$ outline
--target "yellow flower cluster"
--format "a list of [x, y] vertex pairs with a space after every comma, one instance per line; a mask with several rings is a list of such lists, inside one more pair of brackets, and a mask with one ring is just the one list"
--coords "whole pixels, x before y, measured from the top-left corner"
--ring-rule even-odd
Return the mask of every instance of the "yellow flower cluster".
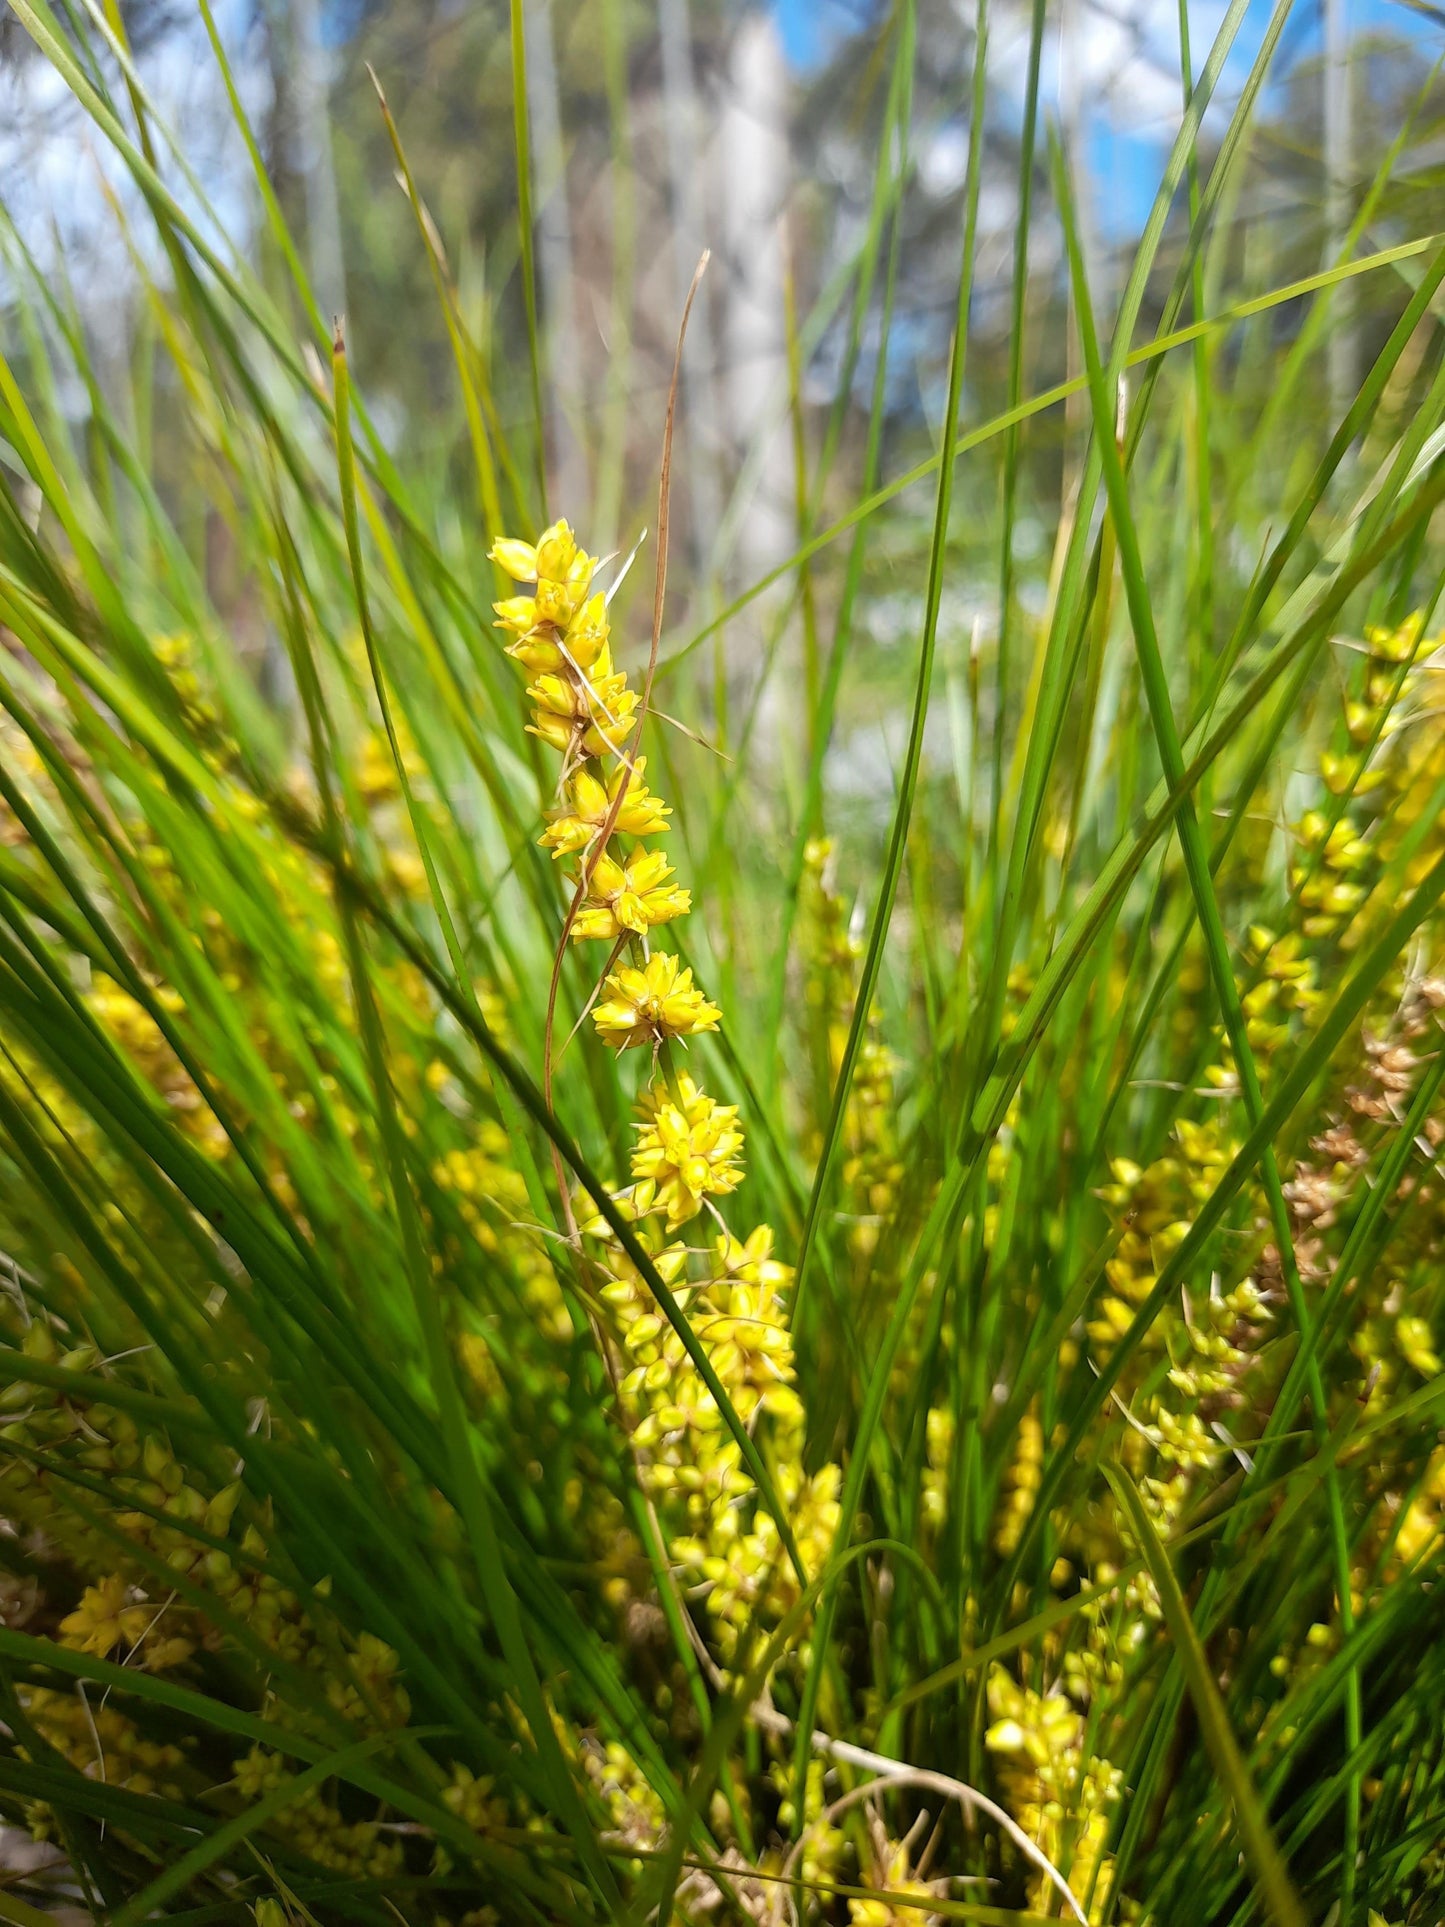
[[[1122, 1791], [1123, 1775], [1107, 1761], [1085, 1752], [1085, 1720], [1063, 1692], [1041, 1694], [1021, 1685], [996, 1662], [987, 1681], [987, 1699], [991, 1722], [984, 1739], [996, 1762], [1011, 1812], [1051, 1862], [1062, 1871], [1076, 1894], [1087, 1899], [1091, 1920], [1105, 1917], [1113, 1865], [1103, 1851], [1109, 1834], [1110, 1811]], [[1040, 1871], [1032, 1877], [1029, 1905], [1041, 1913], [1050, 1907], [1048, 1879]]]
[[925, 1464], [923, 1470], [921, 1501], [922, 1516], [931, 1530], [937, 1533], [947, 1518], [956, 1431], [953, 1412], [945, 1407], [937, 1406], [929, 1408], [925, 1423]]
[[[708, 1557], [714, 1529], [731, 1530], [737, 1510], [728, 1503], [750, 1491], [736, 1442], [676, 1331], [652, 1306], [649, 1293], [625, 1252], [611, 1240], [601, 1218], [587, 1221], [584, 1231], [602, 1239], [603, 1299], [612, 1312], [629, 1366], [621, 1385], [645, 1488], [656, 1496], [678, 1495], [689, 1527], [701, 1535], [693, 1544], [698, 1564]], [[653, 1252], [654, 1262], [664, 1281], [687, 1292], [691, 1322], [741, 1419], [749, 1425], [766, 1413], [777, 1435], [800, 1431], [803, 1412], [793, 1385], [792, 1345], [782, 1293], [792, 1271], [771, 1257], [772, 1232], [763, 1225], [742, 1242], [725, 1232], [707, 1253], [706, 1277], [692, 1287], [683, 1283], [690, 1253], [678, 1243]]]
[[1371, 857], [1370, 845], [1343, 815], [1332, 822], [1323, 810], [1311, 810], [1296, 825], [1296, 854], [1291, 870], [1291, 882], [1306, 913], [1301, 927], [1305, 936], [1315, 938], [1336, 934], [1348, 923], [1364, 899], [1365, 889], [1358, 876]]
[[994, 1530], [995, 1549], [1001, 1557], [1009, 1557], [1016, 1551], [1034, 1507], [1034, 1498], [1042, 1479], [1044, 1439], [1036, 1402], [1020, 1421], [1014, 1456], [1005, 1475], [1005, 1488]]
[[1346, 749], [1321, 753], [1320, 766], [1328, 806], [1307, 811], [1295, 827], [1290, 886], [1302, 912], [1302, 935], [1353, 947], [1363, 935], [1359, 922], [1376, 871], [1407, 836], [1417, 852], [1404, 880], [1411, 883], [1440, 851], [1438, 811], [1427, 804], [1445, 773], [1445, 751], [1435, 722], [1445, 681], [1438, 659], [1440, 640], [1424, 637], [1422, 616], [1418, 611], [1397, 627], [1369, 626], [1364, 635], [1365, 669], [1360, 688], [1344, 705]]
[[645, 782], [646, 757], [636, 757], [624, 792], [623, 781], [628, 766], [622, 763], [606, 783], [585, 766], [578, 769], [568, 783], [566, 805], [549, 813], [549, 827], [540, 840], [557, 857], [585, 852], [601, 833], [611, 812], [615, 809], [614, 830], [633, 838], [664, 833], [672, 810], [651, 793]]
[[[202, 1603], [182, 1603], [137, 1560], [99, 1571], [58, 1625], [59, 1645], [155, 1673], [182, 1667], [199, 1650], [220, 1651], [230, 1622], [238, 1621], [279, 1659], [316, 1671], [331, 1707], [365, 1730], [402, 1726], [411, 1712], [393, 1649], [368, 1633], [348, 1642], [334, 1626], [322, 1638], [302, 1597], [267, 1568], [266, 1538], [254, 1523], [234, 1532], [242, 1487], [236, 1482], [208, 1492], [183, 1466], [161, 1433], [141, 1430], [128, 1413], [68, 1390], [63, 1396], [20, 1375], [1, 1394], [0, 1442], [44, 1450], [107, 1484], [110, 1524], [138, 1549], [214, 1601], [214, 1617]], [[17, 1689], [27, 1717], [44, 1739], [82, 1771], [131, 1790], [183, 1797], [174, 1777], [184, 1764], [178, 1749], [148, 1740], [130, 1717], [102, 1700], [88, 1705], [79, 1695], [24, 1685]], [[114, 1560], [113, 1545], [74, 1526], [67, 1508], [55, 1504], [50, 1470], [11, 1453], [0, 1477], [0, 1502], [9, 1521], [38, 1528], [83, 1570], [101, 1555]], [[300, 1805], [287, 1836], [330, 1866], [355, 1872], [401, 1864], [393, 1843], [341, 1818], [318, 1794]], [[76, 1372], [93, 1370], [97, 1355], [89, 1345], [62, 1350], [49, 1324], [35, 1317], [22, 1343], [26, 1356]], [[49, 1819], [43, 1809], [30, 1815], [31, 1829], [43, 1838]], [[200, 1542], [195, 1533], [234, 1544], [234, 1553]], [[317, 1588], [311, 1604], [315, 1611], [326, 1588]]]
[[592, 1012], [598, 1035], [604, 1043], [618, 1050], [650, 1045], [655, 1050], [672, 1039], [714, 1031], [722, 1013], [694, 987], [691, 969], [681, 967], [672, 953], [654, 952], [642, 967], [624, 966], [608, 974], [604, 987], [607, 993]]
[[1393, 1538], [1392, 1565], [1397, 1570], [1420, 1560], [1438, 1547], [1445, 1535], [1445, 1450], [1437, 1450], [1430, 1459], [1423, 1478], [1407, 1504], [1391, 1506]]
[[599, 1795], [612, 1818], [616, 1844], [650, 1851], [664, 1831], [665, 1813], [659, 1797], [624, 1746], [614, 1741], [605, 1746], [593, 1745], [584, 1749], [583, 1760], [588, 1780]]
[[[1249, 1406], [1248, 1375], [1259, 1363], [1272, 1297], [1249, 1275], [1226, 1292], [1216, 1279], [1203, 1286], [1188, 1281], [1177, 1299], [1163, 1309], [1119, 1380], [1111, 1420], [1124, 1428], [1116, 1448], [1160, 1534], [1167, 1537], [1201, 1481], [1216, 1478], [1231, 1452], [1230, 1414]], [[1106, 1267], [1106, 1284], [1084, 1329], [1090, 1349], [1100, 1361], [1112, 1353], [1230, 1161], [1235, 1146], [1219, 1124], [1178, 1121], [1171, 1147], [1145, 1167], [1117, 1158], [1101, 1198], [1120, 1223], [1119, 1237]], [[1083, 1609], [1083, 1641], [1059, 1657], [1062, 1674], [1074, 1699], [1109, 1698], [1122, 1679], [1122, 1657], [1138, 1648], [1160, 1621], [1159, 1599], [1149, 1575], [1139, 1572], [1117, 1590]], [[1140, 1550], [1110, 1497], [1104, 1496], [1060, 1522], [1063, 1552], [1053, 1567], [1052, 1583], [1067, 1590], [1078, 1571], [1089, 1585], [1106, 1585]], [[1044, 1439], [1033, 1411], [1023, 1419], [995, 1533], [996, 1550], [1010, 1554], [1030, 1516], [1044, 1458]], [[1063, 1695], [1012, 1697], [1022, 1691], [1003, 1675], [990, 1685], [990, 1704], [1028, 1734], [1031, 1758], [1055, 1727], [1068, 1734], [1076, 1716]], [[1004, 1725], [989, 1743], [1012, 1757], [1013, 1726]], [[1026, 1807], [1033, 1798], [1020, 1780], [1014, 1784]], [[1250, 1206], [1263, 1223], [1263, 1203], [1253, 1197]], [[1011, 1796], [1015, 1816], [1033, 1828]], [[1097, 1817], [1096, 1833], [1101, 1841], [1106, 1823]], [[1093, 1820], [1080, 1836], [1087, 1846]]]
[[721, 1105], [700, 1090], [685, 1072], [677, 1076], [675, 1091], [654, 1087], [641, 1102], [638, 1143], [632, 1155], [632, 1172], [638, 1182], [632, 1193], [633, 1206], [641, 1215], [657, 1209], [664, 1212], [669, 1233], [697, 1215], [707, 1197], [724, 1195], [736, 1189], [742, 1174], [739, 1159], [743, 1140], [735, 1106]]
[[133, 1657], [148, 1670], [159, 1671], [183, 1662], [195, 1650], [191, 1641], [179, 1635], [154, 1639], [150, 1637], [167, 1609], [142, 1601], [119, 1573], [110, 1573], [85, 1590], [77, 1607], [60, 1621], [60, 1645], [105, 1658], [118, 1651], [128, 1659]]
[[[1291, 826], [1285, 906], [1248, 932], [1241, 991], [1250, 1045], [1262, 1062], [1301, 1043], [1325, 1007], [1333, 951], [1359, 947], [1398, 898], [1376, 887], [1387, 876], [1407, 890], [1445, 845], [1436, 799], [1445, 780], [1445, 738], [1425, 721], [1439, 709], [1445, 682], [1415, 618], [1397, 629], [1366, 632], [1364, 671], [1344, 709], [1344, 744], [1320, 755], [1320, 800]], [[1226, 1232], [1223, 1263], [1240, 1263], [1232, 1280], [1201, 1266], [1164, 1308], [1118, 1381], [1105, 1423], [1161, 1537], [1248, 1453], [1271, 1402], [1273, 1309], [1284, 1293], [1282, 1266], [1261, 1187], [1252, 1179]], [[1033, 1691], [997, 1668], [988, 1682], [989, 1744], [1009, 1807], [1082, 1896], [1093, 1882], [1090, 1912], [1098, 1912], [1112, 1875], [1101, 1854], [1118, 1779], [1108, 1763], [1085, 1757], [1084, 1733], [1106, 1734], [1133, 1655], [1158, 1634], [1159, 1602], [1149, 1578], [1140, 1573], [1082, 1611], [1063, 1651], [1045, 1641], [1048, 1690]], [[1327, 1283], [1380, 1150], [1398, 1128], [1422, 1071], [1438, 1050], [1445, 981], [1399, 974], [1386, 981], [1367, 1018], [1357, 1058], [1337, 1073], [1307, 1152], [1282, 1174], [1295, 1260], [1308, 1292]], [[1117, 1158], [1101, 1195], [1119, 1230], [1084, 1331], [1095, 1360], [1110, 1357], [1238, 1148], [1228, 1124], [1239, 1079], [1226, 1060], [1201, 1071], [1205, 1118], [1178, 1118], [1170, 1145], [1150, 1162]], [[1444, 1370], [1436, 1283], [1445, 1194], [1431, 1156], [1445, 1141], [1445, 1121], [1425, 1120], [1419, 1160], [1400, 1185], [1402, 1213], [1388, 1257], [1351, 1281], [1348, 1339], [1359, 1377], [1338, 1382], [1340, 1394], [1380, 1411], [1400, 1388]], [[1445, 1538], [1445, 1455], [1410, 1442], [1392, 1467], [1388, 1448], [1368, 1446], [1383, 1495], [1352, 1562], [1353, 1607], [1359, 1614], [1415, 1560], [1435, 1558]], [[1056, 1522], [1067, 1556], [1055, 1561], [1053, 1584], [1107, 1586], [1140, 1549], [1106, 1493]], [[1320, 1623], [1278, 1654], [1270, 1670], [1289, 1690], [1274, 1706], [1261, 1698], [1254, 1714], [1272, 1745], [1288, 1742], [1301, 1684], [1341, 1646], [1340, 1622]], [[1041, 1446], [1024, 1425], [995, 1530], [995, 1550], [1007, 1553], [1027, 1512]], [[1179, 975], [1181, 1054], [1194, 1055], [1210, 989], [1202, 951], [1187, 957]], [[925, 1512], [943, 1516], [946, 1417], [930, 1415]]]
[[1242, 994], [1248, 1043], [1256, 1056], [1267, 1059], [1288, 1040], [1297, 1021], [1308, 1024], [1324, 1002], [1317, 961], [1307, 953], [1303, 937], [1296, 930], [1277, 936], [1265, 926], [1255, 925], [1250, 928], [1248, 956], [1254, 980]]
[[453, 1765], [451, 1781], [443, 1791], [443, 1802], [451, 1812], [474, 1832], [483, 1834], [507, 1827], [510, 1817], [506, 1803], [495, 1794], [493, 1780], [488, 1776], [475, 1776], [463, 1763]]
[[[184, 1755], [176, 1745], [148, 1740], [133, 1721], [97, 1692], [93, 1698], [82, 1692], [26, 1687], [21, 1696], [26, 1715], [45, 1741], [81, 1773], [138, 1794], [155, 1793], [176, 1801], [183, 1796], [177, 1776], [184, 1766]], [[51, 1818], [47, 1807], [27, 1816], [34, 1837], [46, 1838]]]
[[[403, 1845], [395, 1835], [388, 1836], [377, 1821], [347, 1821], [335, 1805], [327, 1801], [320, 1787], [311, 1786], [288, 1802], [272, 1821], [273, 1827], [290, 1845], [321, 1867], [356, 1878], [379, 1880], [397, 1877], [403, 1869]], [[296, 1777], [284, 1764], [281, 1755], [257, 1746], [233, 1763], [234, 1785], [244, 1801], [251, 1805], [284, 1787]]]
[[[1187, 1232], [1195, 1211], [1209, 1198], [1228, 1165], [1236, 1147], [1214, 1124], [1197, 1124], [1185, 1118], [1176, 1127], [1176, 1147], [1143, 1169], [1131, 1160], [1117, 1157], [1112, 1164], [1113, 1183], [1100, 1194], [1124, 1225], [1105, 1272], [1111, 1289], [1100, 1301], [1086, 1331], [1096, 1350], [1105, 1357], [1129, 1328], [1135, 1313], [1156, 1284], [1159, 1270]], [[1164, 1346], [1168, 1326], [1157, 1321], [1144, 1342], [1155, 1349]]]
[[[661, 1044], [715, 1028], [720, 1013], [693, 988], [691, 973], [667, 953], [652, 953], [647, 941], [651, 930], [688, 913], [691, 893], [670, 883], [674, 871], [661, 854], [640, 842], [620, 860], [609, 847], [616, 834], [636, 839], [665, 832], [670, 809], [646, 788], [644, 759], [633, 757], [628, 744], [640, 698], [612, 663], [606, 595], [591, 588], [598, 561], [581, 550], [565, 520], [549, 527], [536, 544], [501, 537], [490, 556], [518, 584], [533, 584], [532, 591], [496, 602], [497, 626], [511, 637], [506, 652], [535, 675], [526, 692], [534, 708], [528, 728], [562, 756], [562, 799], [540, 840], [554, 854], [580, 857], [576, 880], [581, 899], [570, 926], [572, 939], [642, 944], [642, 956], [608, 975], [593, 1016], [600, 1037], [615, 1049]], [[595, 767], [608, 757], [617, 761], [610, 775]]]
[[[851, 1249], [860, 1261], [872, 1254], [903, 1175], [895, 1123], [894, 1083], [898, 1062], [879, 1037], [876, 1011], [870, 1011], [844, 1114], [841, 1174]], [[850, 929], [845, 903], [832, 881], [832, 845], [826, 838], [810, 840], [804, 853], [810, 972], [806, 995], [818, 1033], [814, 1045], [816, 1085], [825, 1103], [839, 1072], [854, 1011], [861, 946]]]
[[[767, 1620], [774, 1623], [799, 1602], [801, 1588], [770, 1512], [757, 1510], [749, 1527], [736, 1507], [715, 1508], [706, 1538], [676, 1540], [675, 1551], [686, 1567], [696, 1571], [708, 1588], [709, 1609], [717, 1625], [720, 1648], [727, 1658], [733, 1654], [739, 1636], [759, 1609]], [[831, 1549], [840, 1519], [841, 1468], [827, 1463], [814, 1475], [805, 1474], [801, 1465], [801, 1427], [796, 1439], [784, 1435], [775, 1441], [775, 1483], [806, 1570], [813, 1576]]]
[[[92, 1014], [149, 1083], [153, 1084], [188, 1134], [207, 1155], [221, 1159], [230, 1149], [230, 1140], [152, 1017], [135, 998], [107, 976], [96, 974], [86, 1000]], [[169, 986], [155, 986], [155, 995], [161, 1007], [174, 1016], [182, 1007], [181, 997]]]
[[[847, 1838], [841, 1825], [830, 1816], [826, 1794], [826, 1771], [824, 1762], [816, 1757], [809, 1762], [806, 1776], [799, 1870], [806, 1885], [837, 1880], [839, 1867], [847, 1848]], [[769, 1778], [778, 1797], [778, 1819], [780, 1828], [790, 1835], [796, 1831], [795, 1779], [791, 1760], [774, 1762]]]
[[[598, 1038], [613, 1050], [651, 1049], [653, 1071], [639, 1101], [630, 1185], [614, 1194], [675, 1294], [737, 1414], [752, 1429], [766, 1417], [762, 1441], [808, 1570], [827, 1557], [838, 1522], [839, 1468], [803, 1472], [803, 1411], [796, 1392], [784, 1293], [792, 1273], [772, 1255], [772, 1231], [761, 1225], [741, 1240], [726, 1227], [718, 1208], [743, 1178], [743, 1132], [736, 1107], [718, 1102], [670, 1058], [671, 1043], [716, 1030], [721, 1016], [674, 954], [651, 947], [655, 929], [689, 912], [692, 900], [660, 853], [641, 840], [667, 831], [670, 807], [646, 786], [646, 765], [631, 742], [640, 700], [613, 662], [606, 596], [594, 589], [596, 561], [579, 549], [568, 524], [558, 521], [534, 544], [499, 539], [490, 555], [515, 581], [532, 589], [494, 605], [510, 654], [530, 671], [531, 730], [562, 755], [561, 798], [539, 840], [556, 857], [575, 856], [578, 899], [570, 936], [609, 942], [617, 955], [591, 1014]], [[719, 1650], [726, 1659], [755, 1608], [777, 1617], [795, 1601], [798, 1583], [769, 1514], [758, 1506], [735, 1439], [693, 1360], [603, 1219], [584, 1205], [578, 1212], [622, 1353], [619, 1394], [643, 1489], [660, 1505], [676, 1558], [701, 1581]], [[891, 1178], [891, 1065], [875, 1043], [870, 1048], [850, 1114], [845, 1181], [866, 1212], [882, 1211]], [[706, 1212], [718, 1233], [701, 1248], [668, 1240]], [[620, 836], [633, 844], [623, 855], [611, 847]]]
[[911, 1865], [909, 1842], [890, 1840], [876, 1816], [871, 1816], [871, 1864], [864, 1869], [866, 1884], [874, 1891], [868, 1896], [848, 1900], [850, 1927], [919, 1927], [919, 1923], [939, 1918], [929, 1903], [948, 1889], [947, 1880], [930, 1882], [918, 1878]]

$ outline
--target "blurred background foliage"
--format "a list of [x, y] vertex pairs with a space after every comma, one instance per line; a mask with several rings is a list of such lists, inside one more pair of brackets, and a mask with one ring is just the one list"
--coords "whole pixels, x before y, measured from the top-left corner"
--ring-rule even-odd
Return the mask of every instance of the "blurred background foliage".
[[[879, 0], [781, 0], [772, 8], [696, 0], [525, 0], [540, 315], [553, 496], [607, 547], [635, 533], [651, 499], [676, 313], [702, 247], [716, 254], [695, 325], [680, 434], [671, 630], [681, 637], [716, 600], [744, 589], [853, 498], [863, 452], [885, 292], [874, 274], [854, 341], [849, 274], [868, 231], [895, 26]], [[221, 2], [215, 13], [273, 185], [325, 311], [344, 312], [370, 404], [391, 448], [435, 488], [470, 494], [468, 440], [443, 319], [370, 76], [383, 89], [492, 373], [494, 412], [519, 478], [534, 474], [526, 323], [519, 264], [508, 0]], [[1212, 269], [1233, 300], [1307, 275], [1337, 252], [1391, 143], [1399, 148], [1356, 244], [1365, 253], [1428, 230], [1445, 156], [1436, 14], [1400, 0], [1329, 1], [1290, 11], [1231, 186], [1231, 243]], [[1071, 1], [1044, 39], [1040, 116], [1057, 119], [1077, 175], [1086, 258], [1102, 312], [1120, 288], [1180, 112], [1179, 11], [1169, 0]], [[947, 366], [967, 144], [973, 10], [950, 0], [920, 6], [894, 306], [888, 337], [880, 472], [904, 471], [935, 446]], [[120, 258], [97, 180], [105, 166], [14, 19], [0, 41], [11, 213], [42, 259], [59, 246], [103, 357], [124, 362], [143, 334], [145, 300]], [[990, 419], [1006, 400], [1030, 9], [1011, 2], [994, 8], [965, 419]], [[120, 9], [159, 106], [176, 112], [189, 159], [224, 220], [299, 324], [196, 13], [166, 0]], [[1070, 372], [1067, 276], [1042, 150], [1035, 157], [1022, 385], [1034, 393]], [[1060, 414], [1029, 428], [1017, 538], [1021, 581], [1040, 583], [1048, 567], [1041, 537], [1067, 476]], [[1387, 272], [1349, 290], [1352, 318], [1331, 376], [1346, 395], [1396, 312], [1398, 283]], [[1265, 400], [1273, 348], [1293, 337], [1307, 309], [1301, 300], [1221, 346], [1218, 375]], [[1204, 175], [1269, 14], [1253, 0], [1200, 135]], [[798, 403], [808, 455], [836, 443], [839, 457], [799, 506], [790, 415], [787, 309], [795, 314]], [[898, 623], [881, 558], [871, 560], [859, 610], [866, 631], [876, 601], [880, 645]], [[167, 445], [163, 368], [155, 406], [157, 468], [166, 487], [184, 489], [184, 452]], [[209, 566], [222, 603], [246, 598], [211, 510]], [[1155, 312], [1176, 266], [1188, 209], [1176, 204], [1151, 284]], [[1222, 7], [1189, 8], [1195, 68], [1207, 53]], [[745, 682], [757, 664], [735, 630], [729, 672]], [[968, 631], [967, 587], [954, 586], [953, 642]], [[927, 516], [914, 493], [900, 499], [901, 518]]]

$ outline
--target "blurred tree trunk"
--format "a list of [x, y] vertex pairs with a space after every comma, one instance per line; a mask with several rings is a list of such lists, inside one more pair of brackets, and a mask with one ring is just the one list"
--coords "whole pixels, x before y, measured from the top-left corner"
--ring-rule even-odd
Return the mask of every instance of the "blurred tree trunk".
[[[661, 65], [668, 164], [673, 195], [672, 226], [675, 303], [679, 315], [701, 252], [719, 238], [709, 229], [697, 132], [701, 124], [695, 82], [688, 0], [660, 0], [659, 18]], [[690, 322], [691, 341], [683, 372], [685, 414], [680, 436], [684, 456], [693, 564], [700, 573], [705, 573], [719, 526], [720, 504], [717, 471], [721, 442], [716, 402], [717, 353], [711, 317], [713, 288], [706, 289]]]
[[545, 369], [551, 391], [548, 408], [552, 426], [551, 460], [553, 512], [585, 519], [591, 508], [585, 436], [585, 388], [577, 325], [576, 290], [560, 91], [548, 0], [529, 0], [525, 13], [528, 105], [532, 132], [537, 261]]
[[738, 563], [744, 580], [756, 579], [788, 555], [793, 547], [794, 492], [791, 448], [786, 426], [787, 362], [784, 316], [782, 221], [790, 189], [786, 72], [777, 26], [771, 15], [751, 10], [739, 23], [732, 46], [720, 135], [724, 185], [726, 389], [729, 429], [743, 463], [751, 470], [751, 499], [738, 540]]
[[262, 16], [272, 97], [264, 126], [264, 157], [282, 209], [296, 230], [305, 235], [305, 258], [315, 297], [327, 316], [345, 311], [345, 281], [339, 202], [332, 149], [327, 55], [322, 43], [318, 0], [263, 0]]

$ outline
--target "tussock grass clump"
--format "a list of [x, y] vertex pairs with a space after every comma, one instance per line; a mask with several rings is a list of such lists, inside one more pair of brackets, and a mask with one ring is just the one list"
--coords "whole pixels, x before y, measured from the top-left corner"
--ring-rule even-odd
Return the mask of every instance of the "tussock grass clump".
[[[1007, 393], [968, 379], [987, 68], [979, 58], [941, 439], [916, 469], [885, 477], [885, 376], [908, 168], [913, 6], [889, 17], [875, 213], [854, 262], [848, 381], [873, 307], [884, 337], [851, 509], [823, 527], [842, 412], [800, 487], [797, 554], [723, 608], [704, 584], [690, 633], [664, 600], [674, 384], [664, 439], [650, 634], [630, 560], [586, 554], [585, 503], [550, 515], [531, 442], [504, 435], [497, 388], [534, 393], [538, 342], [475, 329], [388, 116], [462, 396], [454, 470], [417, 482], [376, 431], [258, 165], [271, 278], [224, 250], [194, 181], [185, 190], [114, 15], [62, 33], [43, 4], [15, 8], [127, 173], [153, 232], [135, 260], [149, 320], [119, 394], [72, 303], [4, 223], [15, 337], [0, 386], [0, 1812], [52, 1851], [0, 1893], [0, 1914], [32, 1927], [59, 1893], [108, 1921], [827, 1922], [1435, 1923], [1445, 1883], [1442, 1361], [1445, 787], [1439, 239], [1409, 232], [1358, 254], [1393, 155], [1334, 266], [1288, 286], [1238, 285], [1228, 198], [1283, 10], [1202, 179], [1198, 130], [1244, 8], [1225, 16], [1108, 326], [1095, 314], [1066, 166], [1026, 137]], [[1045, 171], [1068, 271], [1075, 376], [1026, 393], [1028, 226]], [[1369, 280], [1382, 315], [1345, 418], [1322, 420], [1317, 376], [1338, 283]], [[847, 742], [881, 715], [901, 719], [885, 795], [849, 793]], [[903, 601], [903, 650], [863, 646], [884, 596]], [[762, 609], [763, 644], [745, 684], [729, 639]], [[1017, 537], [1025, 515], [1049, 537], [1035, 580]], [[955, 634], [959, 584], [995, 611]]]

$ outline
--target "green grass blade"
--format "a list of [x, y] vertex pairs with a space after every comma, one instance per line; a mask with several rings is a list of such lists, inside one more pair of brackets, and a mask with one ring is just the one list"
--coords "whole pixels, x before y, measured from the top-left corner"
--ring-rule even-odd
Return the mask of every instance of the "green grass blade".
[[1161, 1609], [1194, 1703], [1209, 1754], [1233, 1805], [1238, 1826], [1275, 1927], [1305, 1927], [1306, 1916], [1293, 1887], [1229, 1723], [1228, 1717], [1170, 1561], [1133, 1483], [1117, 1468], [1104, 1466], [1111, 1488], [1128, 1514], [1159, 1596]]

